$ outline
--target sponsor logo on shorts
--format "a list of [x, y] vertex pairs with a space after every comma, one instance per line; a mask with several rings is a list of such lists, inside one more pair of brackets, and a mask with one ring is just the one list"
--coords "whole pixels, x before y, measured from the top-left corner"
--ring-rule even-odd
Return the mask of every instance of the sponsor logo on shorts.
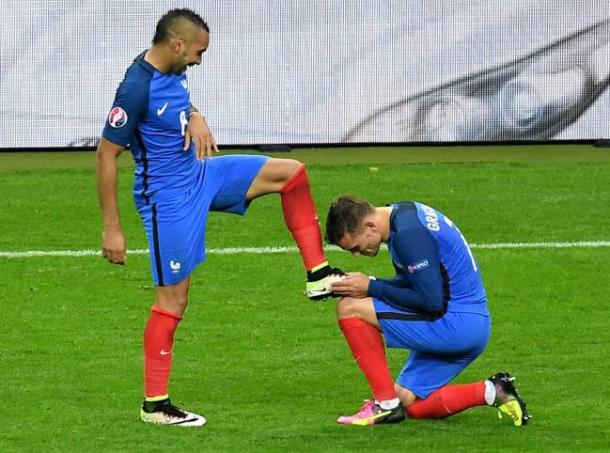
[[127, 123], [128, 119], [127, 113], [120, 107], [116, 106], [110, 112], [108, 117], [108, 121], [111, 127], [115, 128], [119, 128], [123, 126]]
[[412, 264], [409, 264], [407, 267], [408, 273], [412, 273], [420, 271], [429, 267], [429, 260], [425, 259]]

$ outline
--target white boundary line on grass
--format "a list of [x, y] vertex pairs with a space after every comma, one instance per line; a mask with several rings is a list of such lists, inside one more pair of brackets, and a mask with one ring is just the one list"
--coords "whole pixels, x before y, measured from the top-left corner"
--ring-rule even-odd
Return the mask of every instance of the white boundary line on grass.
[[[534, 248], [545, 249], [568, 248], [593, 248], [610, 247], [610, 241], [601, 241], [550, 242], [508, 243], [470, 244], [472, 249], [511, 249]], [[21, 258], [44, 257], [67, 257], [96, 256], [102, 253], [98, 250], [90, 249], [86, 250], [25, 251], [0, 251], [0, 258]], [[296, 247], [232, 247], [228, 248], [213, 248], [206, 251], [207, 255], [261, 254], [292, 253], [298, 250]], [[129, 255], [145, 255], [149, 253], [147, 249], [135, 249], [127, 251]], [[324, 248], [328, 251], [336, 251], [340, 248], [333, 246], [329, 246]]]

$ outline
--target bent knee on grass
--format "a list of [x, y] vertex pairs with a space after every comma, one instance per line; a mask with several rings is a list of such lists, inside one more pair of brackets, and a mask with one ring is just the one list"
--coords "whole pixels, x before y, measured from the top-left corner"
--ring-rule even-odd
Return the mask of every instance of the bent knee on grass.
[[416, 395], [408, 389], [398, 384], [395, 384], [395, 389], [399, 399], [403, 406], [406, 408], [412, 404], [418, 399]]

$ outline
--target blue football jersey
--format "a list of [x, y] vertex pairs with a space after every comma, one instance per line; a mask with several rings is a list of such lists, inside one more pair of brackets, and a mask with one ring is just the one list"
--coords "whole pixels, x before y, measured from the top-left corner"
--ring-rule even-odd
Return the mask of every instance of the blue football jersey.
[[457, 306], [468, 305], [477, 305], [486, 302], [486, 295], [483, 285], [479, 266], [466, 240], [456, 225], [450, 219], [440, 212], [430, 207], [420, 203], [415, 203], [419, 219], [423, 226], [427, 229], [438, 245], [439, 260], [447, 271], [450, 297], [450, 304], [454, 304], [453, 308], [457, 310]]
[[134, 187], [134, 197], [148, 203], [154, 203], [184, 193], [186, 188], [192, 187], [194, 180], [198, 178], [203, 166], [195, 157], [195, 149], [193, 143], [187, 151], [183, 151], [184, 138], [189, 119], [190, 103], [188, 82], [185, 71], [181, 75], [161, 73], [145, 60], [143, 52], [133, 62], [127, 70], [124, 78], [117, 90], [114, 102], [103, 131], [103, 137], [116, 144], [129, 147], [136, 163]]
[[456, 225], [439, 211], [420, 203], [410, 202], [393, 204], [390, 219], [390, 236], [388, 242], [388, 247], [397, 275], [391, 280], [372, 280], [369, 287], [369, 294], [385, 301], [395, 307], [418, 313], [432, 313], [445, 311], [488, 314], [487, 300], [478, 264], [465, 239]]

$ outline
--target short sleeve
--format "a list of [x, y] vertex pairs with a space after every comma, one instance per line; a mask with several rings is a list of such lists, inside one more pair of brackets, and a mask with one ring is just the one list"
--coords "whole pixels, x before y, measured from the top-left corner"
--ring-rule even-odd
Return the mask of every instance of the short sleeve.
[[118, 145], [127, 146], [133, 135], [139, 122], [145, 117], [148, 108], [149, 94], [149, 84], [144, 80], [136, 80], [126, 78], [118, 87], [112, 107], [106, 119], [105, 126], [102, 134], [104, 138]]

